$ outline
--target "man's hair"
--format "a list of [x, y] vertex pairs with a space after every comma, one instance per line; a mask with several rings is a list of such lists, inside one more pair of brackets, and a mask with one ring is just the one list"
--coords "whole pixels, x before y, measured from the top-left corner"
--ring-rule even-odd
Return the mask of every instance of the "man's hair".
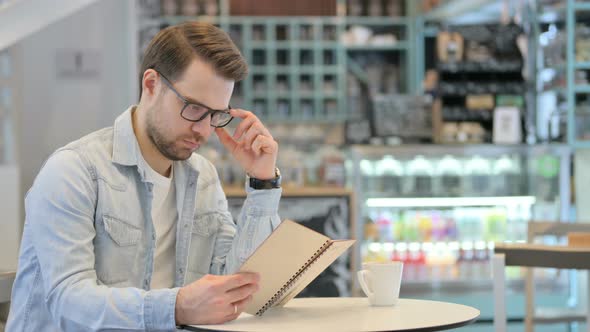
[[139, 80], [140, 98], [142, 93], [142, 85], [143, 75], [147, 69], [154, 69], [173, 82], [179, 79], [186, 69], [196, 57], [210, 64], [220, 76], [237, 82], [245, 78], [248, 72], [248, 67], [246, 62], [239, 50], [227, 34], [220, 29], [208, 23], [198, 22], [186, 22], [181, 24], [168, 27], [162, 30], [152, 39], [145, 52], [140, 70]]

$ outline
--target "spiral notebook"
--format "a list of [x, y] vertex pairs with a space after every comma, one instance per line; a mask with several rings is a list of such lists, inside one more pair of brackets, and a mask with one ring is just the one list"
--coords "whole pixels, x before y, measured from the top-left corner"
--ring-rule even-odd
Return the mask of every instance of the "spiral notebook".
[[253, 295], [253, 299], [246, 307], [244, 311], [249, 314], [261, 316], [268, 308], [275, 306], [281, 306], [285, 304], [300, 292], [343, 253], [354, 244], [355, 240], [332, 240], [328, 237], [290, 220], [284, 220], [255, 251], [240, 268], [239, 272], [256, 272], [260, 274], [259, 290]]

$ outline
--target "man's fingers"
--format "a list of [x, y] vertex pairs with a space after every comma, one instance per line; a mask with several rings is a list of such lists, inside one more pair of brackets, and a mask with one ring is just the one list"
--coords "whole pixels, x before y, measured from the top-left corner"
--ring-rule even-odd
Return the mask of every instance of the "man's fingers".
[[240, 109], [231, 109], [229, 114], [234, 117], [242, 119], [242, 120], [237, 127], [233, 135], [234, 139], [239, 139], [243, 132], [249, 128], [253, 122], [257, 120], [257, 117], [251, 112]]
[[242, 301], [246, 299], [256, 292], [259, 288], [258, 284], [248, 284], [243, 286], [229, 290], [226, 294], [228, 301], [228, 302], [233, 303]]
[[232, 109], [232, 116], [240, 117], [243, 120], [237, 126], [233, 136], [234, 139], [237, 140], [241, 139], [243, 134], [247, 132], [254, 126], [264, 135], [272, 137], [268, 130], [252, 112], [237, 109], [235, 110]]
[[226, 149], [230, 151], [234, 151], [237, 144], [236, 142], [230, 135], [225, 128], [216, 128], [215, 131], [220, 141], [225, 147]]
[[233, 115], [231, 116], [244, 119], [254, 114], [252, 112], [241, 109], [237, 109], [232, 108], [231, 110], [230, 108], [230, 115]]
[[257, 118], [253, 116], [250, 117], [242, 120], [238, 125], [233, 135], [233, 139], [239, 140], [242, 136], [257, 120]]
[[243, 299], [230, 304], [229, 312], [230, 312], [228, 316], [226, 316], [227, 320], [230, 321], [238, 318], [240, 315], [245, 309], [246, 305], [252, 301], [252, 295], [250, 295]]
[[241, 141], [242, 140], [247, 148], [253, 147], [252, 146], [252, 145], [257, 136], [264, 135], [264, 131], [261, 124], [253, 124], [245, 133], [242, 137]]
[[223, 289], [224, 287], [225, 292], [250, 284], [257, 284], [259, 280], [259, 275], [256, 273], [239, 273], [227, 276], [224, 282]]
[[277, 142], [273, 140], [274, 139], [262, 135], [258, 135], [255, 139], [251, 146], [254, 153], [258, 156], [263, 153], [271, 154], [275, 152], [277, 150], [278, 146]]

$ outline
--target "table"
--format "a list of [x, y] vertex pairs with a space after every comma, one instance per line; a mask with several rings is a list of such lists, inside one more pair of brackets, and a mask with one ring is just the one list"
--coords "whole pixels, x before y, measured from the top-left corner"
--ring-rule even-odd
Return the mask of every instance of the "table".
[[[577, 269], [590, 270], [590, 248], [586, 248], [533, 244], [512, 244], [496, 243], [494, 250], [494, 256], [492, 260], [492, 264], [494, 289], [494, 326], [496, 332], [503, 332], [507, 331], [506, 320], [505, 291], [505, 266], [542, 267], [547, 268], [570, 269]], [[525, 322], [525, 331], [532, 331], [532, 324]], [[590, 306], [586, 314], [586, 321], [590, 323]], [[547, 322], [558, 322], [557, 318], [547, 319]], [[587, 331], [590, 332], [590, 324], [586, 324]], [[590, 278], [588, 278], [589, 286], [588, 290], [590, 291]], [[527, 290], [527, 295], [533, 290]]]
[[468, 306], [444, 302], [408, 299], [400, 299], [396, 306], [388, 307], [374, 307], [369, 305], [367, 298], [297, 298], [292, 300], [283, 308], [277, 307], [269, 309], [263, 316], [259, 317], [243, 313], [234, 321], [219, 325], [209, 325], [189, 326], [184, 328], [193, 331], [255, 331], [268, 332], [283, 331], [287, 332], [294, 331], [409, 331], [437, 331], [455, 328], [472, 323], [479, 317], [481, 311]]

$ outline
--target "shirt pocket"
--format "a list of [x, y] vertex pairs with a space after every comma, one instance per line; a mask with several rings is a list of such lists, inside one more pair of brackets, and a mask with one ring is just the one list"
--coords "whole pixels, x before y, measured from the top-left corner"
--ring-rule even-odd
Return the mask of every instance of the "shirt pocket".
[[112, 240], [119, 246], [124, 247], [137, 245], [141, 237], [141, 230], [136, 227], [126, 223], [123, 221], [110, 216], [103, 216], [103, 219], [106, 233], [108, 233]]
[[209, 273], [210, 268], [213, 257], [216, 237], [220, 226], [219, 217], [217, 214], [213, 213], [214, 214], [197, 215], [193, 221], [189, 258], [188, 270], [191, 272], [195, 272], [201, 275]]
[[106, 285], [112, 285], [133, 279], [134, 273], [137, 273], [139, 267], [138, 252], [138, 245], [142, 237], [142, 231], [138, 228], [128, 223], [121, 219], [108, 215], [103, 215], [101, 226], [105, 232], [97, 232], [97, 238], [95, 242], [96, 271], [99, 279]]

